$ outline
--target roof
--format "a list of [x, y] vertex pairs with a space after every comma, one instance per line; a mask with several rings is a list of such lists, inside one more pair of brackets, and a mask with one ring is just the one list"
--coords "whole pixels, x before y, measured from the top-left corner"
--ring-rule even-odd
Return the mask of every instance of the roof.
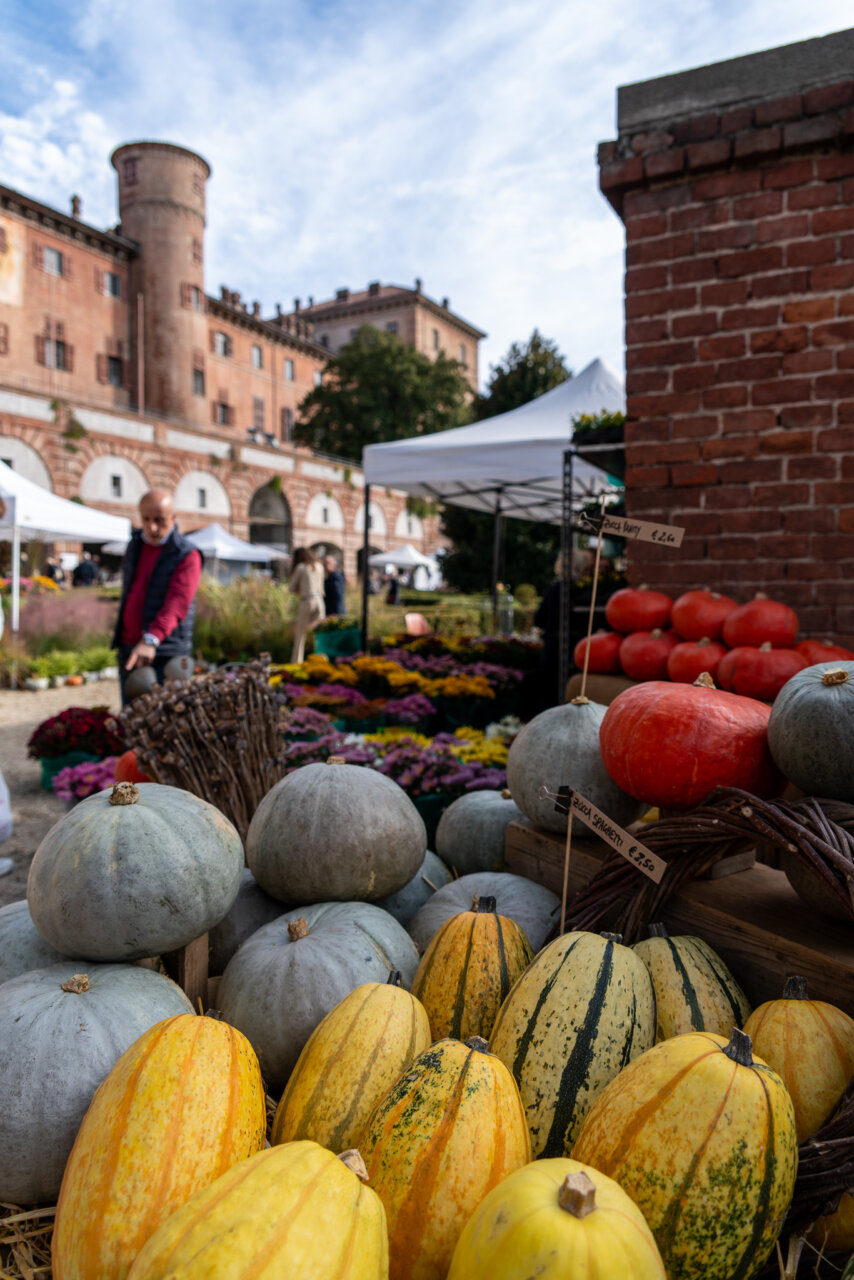
[[13, 189], [0, 186], [0, 211], [4, 210], [35, 222], [47, 229], [69, 237], [79, 242], [86, 242], [106, 248], [119, 256], [134, 257], [139, 254], [139, 243], [114, 231], [105, 231], [70, 215], [43, 204]]
[[478, 339], [485, 337], [486, 333], [450, 310], [449, 306], [438, 303], [422, 292], [419, 283], [413, 288], [394, 285], [384, 285], [376, 283], [361, 291], [340, 290], [336, 298], [299, 308], [299, 314], [318, 322], [352, 315], [363, 311], [386, 310], [402, 302], [415, 302], [424, 306], [427, 310], [463, 330], [471, 337]]

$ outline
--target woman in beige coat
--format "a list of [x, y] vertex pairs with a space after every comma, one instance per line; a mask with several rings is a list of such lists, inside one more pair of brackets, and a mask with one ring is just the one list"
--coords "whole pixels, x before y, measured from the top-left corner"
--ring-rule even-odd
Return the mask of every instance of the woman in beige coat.
[[307, 630], [325, 617], [324, 594], [324, 569], [309, 548], [298, 548], [294, 553], [289, 581], [290, 591], [299, 596], [291, 662], [298, 663], [303, 661]]

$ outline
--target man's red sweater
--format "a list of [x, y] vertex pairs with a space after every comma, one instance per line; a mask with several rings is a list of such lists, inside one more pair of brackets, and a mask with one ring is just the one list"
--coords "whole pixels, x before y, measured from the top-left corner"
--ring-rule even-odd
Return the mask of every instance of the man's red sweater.
[[[163, 641], [187, 614], [199, 584], [202, 566], [201, 554], [194, 550], [183, 558], [173, 572], [163, 605], [153, 621], [145, 630]], [[150, 545], [142, 541], [135, 574], [128, 593], [123, 610], [121, 640], [123, 646], [134, 647], [143, 637], [143, 609], [148, 584], [162, 547]]]

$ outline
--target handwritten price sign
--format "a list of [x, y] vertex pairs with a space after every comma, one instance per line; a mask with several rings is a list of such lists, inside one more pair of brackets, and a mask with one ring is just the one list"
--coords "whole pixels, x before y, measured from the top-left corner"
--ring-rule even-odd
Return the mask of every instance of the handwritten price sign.
[[656, 855], [633, 836], [622, 828], [584, 797], [569, 787], [560, 787], [556, 809], [561, 812], [570, 812], [576, 816], [611, 848], [656, 883], [660, 882], [668, 864]]
[[657, 524], [651, 522], [631, 519], [623, 517], [604, 515], [602, 519], [602, 529], [604, 533], [612, 533], [627, 538], [677, 548], [681, 546], [685, 530], [681, 527]]

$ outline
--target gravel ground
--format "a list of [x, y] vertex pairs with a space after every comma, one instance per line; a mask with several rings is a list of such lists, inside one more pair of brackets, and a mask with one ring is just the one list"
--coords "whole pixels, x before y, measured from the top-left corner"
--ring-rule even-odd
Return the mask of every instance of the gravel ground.
[[14, 829], [11, 839], [0, 846], [0, 857], [11, 857], [14, 863], [13, 871], [0, 878], [0, 906], [24, 898], [29, 865], [34, 852], [43, 837], [65, 810], [52, 793], [41, 790], [39, 763], [27, 757], [26, 744], [33, 730], [44, 720], [70, 706], [108, 706], [117, 711], [120, 704], [118, 679], [94, 683], [36, 692], [0, 690], [0, 769], [10, 789]]

